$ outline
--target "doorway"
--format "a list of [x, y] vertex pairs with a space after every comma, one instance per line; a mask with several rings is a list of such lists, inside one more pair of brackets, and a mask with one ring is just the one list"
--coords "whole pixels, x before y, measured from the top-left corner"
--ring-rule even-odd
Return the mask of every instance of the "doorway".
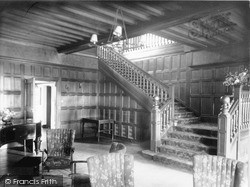
[[56, 127], [56, 82], [50, 81], [45, 81], [35, 80], [34, 97], [34, 107], [33, 120], [36, 121], [41, 121], [43, 127], [52, 129]]

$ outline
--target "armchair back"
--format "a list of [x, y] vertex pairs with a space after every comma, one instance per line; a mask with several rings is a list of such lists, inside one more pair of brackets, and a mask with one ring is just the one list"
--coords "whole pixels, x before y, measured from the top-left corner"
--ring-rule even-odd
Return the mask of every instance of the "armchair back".
[[71, 150], [71, 149], [73, 146], [75, 135], [75, 130], [71, 129], [48, 129], [47, 131], [46, 129], [47, 145], [47, 154], [48, 156], [65, 157], [70, 156]]
[[217, 187], [248, 187], [248, 167], [247, 163], [245, 163], [235, 160], [227, 158], [221, 156], [207, 155], [195, 155], [194, 158], [194, 171], [193, 175], [194, 187], [212, 187], [210, 186]]
[[106, 187], [133, 187], [134, 185], [134, 159], [133, 155], [126, 155], [119, 153], [107, 153], [109, 154], [100, 155], [91, 157], [87, 159], [89, 173], [90, 179], [91, 187], [101, 187], [99, 186]]

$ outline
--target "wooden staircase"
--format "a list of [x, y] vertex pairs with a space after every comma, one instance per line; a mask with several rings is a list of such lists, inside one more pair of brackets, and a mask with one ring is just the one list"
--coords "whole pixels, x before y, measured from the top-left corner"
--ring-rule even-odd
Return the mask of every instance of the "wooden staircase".
[[[156, 145], [154, 149], [142, 151], [143, 155], [149, 157], [166, 165], [180, 169], [183, 169], [187, 171], [192, 171], [193, 165], [192, 161], [195, 154], [212, 154], [216, 155], [217, 151], [217, 124], [207, 123], [201, 122], [199, 117], [195, 116], [193, 112], [188, 110], [185, 106], [181, 105], [178, 101], [174, 100], [173, 88], [172, 89], [155, 79], [119, 54], [107, 48], [103, 47], [99, 49], [98, 55], [100, 62], [100, 69], [105, 70], [106, 73], [115, 77], [114, 80], [119, 80], [119, 82], [125, 82], [130, 89], [132, 94], [133, 90], [139, 90], [143, 93], [136, 99], [139, 100], [142, 98], [142, 106], [146, 96], [151, 106], [145, 106], [149, 109], [152, 108], [156, 105], [153, 101], [154, 96], [159, 96], [158, 106], [160, 107], [154, 111], [161, 112], [160, 117], [165, 116], [161, 119], [160, 130], [161, 132], [160, 145]], [[133, 94], [138, 96], [139, 91]], [[111, 68], [114, 72], [107, 70]]]
[[197, 154], [204, 154], [217, 155], [217, 134], [218, 130], [217, 128], [217, 124], [201, 122], [199, 118], [189, 111], [184, 107], [179, 104], [176, 104], [175, 109], [175, 117], [177, 117], [177, 125], [172, 127], [161, 139], [162, 145], [158, 149], [159, 152], [152, 156], [153, 160], [158, 161], [162, 163], [171, 167], [176, 168], [187, 171], [192, 171], [193, 165], [193, 156]]

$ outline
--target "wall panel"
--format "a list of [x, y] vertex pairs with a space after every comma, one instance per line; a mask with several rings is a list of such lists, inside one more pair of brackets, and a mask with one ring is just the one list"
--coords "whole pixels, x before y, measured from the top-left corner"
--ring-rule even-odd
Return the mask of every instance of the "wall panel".
[[115, 120], [116, 122], [115, 128], [115, 132], [116, 138], [129, 139], [135, 141], [142, 140], [143, 135], [146, 139], [146, 133], [145, 136], [142, 134], [149, 131], [150, 119], [147, 121], [142, 121], [145, 116], [141, 117], [141, 115], [146, 113], [145, 109], [142, 108], [131, 96], [127, 95], [125, 91], [120, 88], [120, 87], [103, 75], [101, 75], [102, 79], [100, 79], [99, 88], [99, 115], [102, 117], [109, 117]]
[[[98, 115], [97, 90], [98, 74], [96, 69], [86, 69], [74, 67], [66, 67], [59, 65], [46, 65], [39, 63], [25, 63], [16, 61], [14, 62], [9, 62], [0, 61], [0, 92], [1, 108], [9, 108], [17, 113], [15, 123], [23, 122], [24, 99], [24, 79], [26, 78], [35, 77], [36, 80], [49, 80], [56, 81], [58, 84], [57, 94], [58, 98], [57, 102], [58, 106], [57, 127], [70, 127], [77, 130], [76, 137], [79, 138], [80, 134], [79, 130], [80, 126], [80, 118], [85, 117], [96, 116]], [[84, 74], [91, 75], [87, 79]]]
[[[244, 45], [240, 46], [239, 45], [223, 48], [219, 48], [213, 51], [192, 51], [180, 54], [169, 54], [158, 57], [153, 57], [146, 60], [137, 60], [133, 63], [140, 65], [146, 71], [164, 83], [169, 84], [175, 84], [175, 95], [177, 99], [195, 111], [197, 115], [203, 117], [205, 120], [209, 118], [215, 121], [219, 113], [220, 103], [219, 98], [226, 93], [231, 94], [231, 88], [227, 88], [222, 84], [225, 78], [226, 73], [230, 71], [233, 72], [238, 71], [243, 68], [245, 64], [250, 63], [242, 61], [242, 59], [247, 58], [243, 56], [239, 59], [240, 63], [234, 58], [230, 59], [231, 52], [236, 57], [234, 50], [236, 46], [237, 50], [243, 49]], [[228, 51], [228, 56], [224, 53]], [[145, 68], [149, 66], [149, 68]]]

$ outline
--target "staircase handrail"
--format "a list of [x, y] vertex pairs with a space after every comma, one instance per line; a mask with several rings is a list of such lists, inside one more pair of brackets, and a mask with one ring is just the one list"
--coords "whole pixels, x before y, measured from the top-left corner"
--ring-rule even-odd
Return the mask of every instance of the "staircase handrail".
[[[151, 82], [150, 83], [155, 85], [155, 86], [160, 88], [166, 92], [165, 98], [159, 98], [163, 101], [167, 99], [168, 98], [168, 94], [169, 86], [166, 85], [149, 74], [140, 68], [138, 67], [129, 60], [111, 48], [106, 46], [99, 46], [98, 49], [98, 58], [102, 58], [104, 60], [119, 60], [117, 59], [124, 61], [126, 66], [137, 72], [139, 72], [142, 76], [144, 78]], [[105, 58], [105, 56], [110, 56], [111, 58], [109, 59]], [[153, 97], [157, 95], [158, 94], [154, 94]], [[106, 55], [104, 54], [105, 52], [106, 50]], [[110, 55], [111, 53], [113, 55]], [[107, 55], [108, 53], [109, 55]]]
[[164, 87], [169, 87], [163, 83], [149, 74], [145, 71], [134, 64], [129, 60], [125, 57], [121, 55], [117, 52], [111, 48], [106, 46], [101, 46], [97, 48], [101, 49], [99, 48], [105, 48], [109, 50], [111, 52], [115, 54], [125, 61], [126, 61], [126, 64], [131, 66], [133, 68], [139, 71], [145, 75], [147, 77], [153, 81], [157, 84], [159, 84]]
[[154, 103], [153, 107], [151, 111], [151, 137], [150, 150], [157, 152], [158, 147], [161, 143], [161, 139], [162, 135], [166, 132], [173, 123], [174, 115], [174, 85], [168, 86], [163, 83], [152, 76], [131, 62], [126, 58], [111, 48], [106, 46], [99, 46], [97, 52], [99, 60], [103, 62], [108, 66], [127, 80], [138, 87], [150, 97], [154, 99]]

